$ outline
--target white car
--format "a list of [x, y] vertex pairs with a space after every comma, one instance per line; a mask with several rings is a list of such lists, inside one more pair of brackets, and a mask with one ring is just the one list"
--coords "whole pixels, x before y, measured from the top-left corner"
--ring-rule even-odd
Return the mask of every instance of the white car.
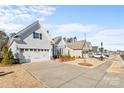
[[102, 55], [103, 58], [107, 57], [105, 56], [102, 54], [103, 55], [99, 54], [94, 54], [93, 57], [96, 58], [101, 58]]

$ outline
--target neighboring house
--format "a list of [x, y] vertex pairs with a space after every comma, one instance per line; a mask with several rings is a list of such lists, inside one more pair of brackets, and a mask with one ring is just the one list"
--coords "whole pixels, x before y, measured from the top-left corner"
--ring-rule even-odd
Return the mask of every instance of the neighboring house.
[[124, 50], [117, 50], [117, 53], [120, 55], [124, 55]]
[[61, 37], [63, 36], [59, 36], [54, 38], [53, 39], [54, 43], [54, 47], [53, 52], [54, 57], [63, 56], [61, 55], [66, 55], [66, 44], [63, 38]]
[[82, 41], [76, 41], [71, 43], [67, 43], [67, 45], [66, 49], [68, 50], [67, 53], [69, 53], [71, 57], [81, 57], [79, 58], [84, 57], [84, 54], [88, 54], [92, 49], [92, 47], [91, 42], [88, 42], [84, 40], [80, 40]]
[[52, 40], [55, 42], [54, 49], [54, 54], [52, 55], [57, 56], [65, 56], [63, 55], [74, 57], [82, 57], [82, 51], [84, 55], [84, 53], [87, 54], [92, 50], [91, 42], [90, 44], [90, 42], [86, 42], [85, 40], [70, 42], [71, 43], [64, 41], [64, 37], [63, 39], [60, 35], [59, 37], [56, 37]]
[[24, 29], [19, 32], [12, 37], [11, 38], [9, 41], [8, 45], [9, 47], [12, 51], [15, 59], [19, 59], [20, 63], [27, 62], [34, 62], [46, 60], [50, 60], [50, 59], [52, 56], [52, 48], [53, 42], [46, 30], [40, 25], [39, 21], [37, 21], [28, 26]]

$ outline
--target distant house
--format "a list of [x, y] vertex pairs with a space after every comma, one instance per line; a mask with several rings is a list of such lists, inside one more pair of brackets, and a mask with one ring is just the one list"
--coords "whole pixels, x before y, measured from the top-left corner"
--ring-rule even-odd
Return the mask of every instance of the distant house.
[[67, 45], [67, 49], [66, 47], [67, 51], [68, 52], [69, 52], [71, 57], [83, 57], [83, 54], [88, 54], [92, 49], [92, 47], [91, 42], [86, 41], [84, 40], [80, 40], [82, 41], [78, 41], [70, 43], [66, 43]]
[[92, 46], [92, 52], [94, 53], [98, 53], [99, 51], [99, 47], [97, 46]]
[[46, 60], [50, 60], [50, 59], [52, 56], [52, 48], [53, 42], [46, 30], [40, 25], [39, 21], [37, 21], [33, 23], [22, 30], [10, 38], [8, 45], [10, 49], [12, 49], [13, 54], [15, 59], [19, 59], [20, 63], [27, 62], [34, 62]]
[[63, 56], [64, 55], [68, 56], [68, 55], [72, 57], [82, 57], [82, 51], [84, 55], [84, 53], [88, 54], [88, 52], [92, 50], [92, 48], [91, 43], [84, 40], [71, 42], [67, 42], [64, 40], [65, 39], [60, 36], [58, 37], [56, 37], [52, 40], [55, 42], [54, 49], [54, 56]]
[[124, 50], [117, 50], [117, 53], [120, 55], [124, 55]]
[[66, 55], [66, 44], [63, 38], [61, 37], [63, 36], [60, 36], [53, 38], [54, 44], [53, 55], [56, 57]]

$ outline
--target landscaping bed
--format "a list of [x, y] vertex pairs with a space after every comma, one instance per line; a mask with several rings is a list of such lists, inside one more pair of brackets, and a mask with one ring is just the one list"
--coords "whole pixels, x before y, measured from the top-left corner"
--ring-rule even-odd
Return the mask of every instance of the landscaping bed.
[[68, 56], [61, 56], [57, 58], [56, 61], [62, 62], [66, 62], [75, 60], [75, 58]]
[[77, 63], [80, 65], [85, 66], [89, 66], [87, 67], [92, 66], [94, 65], [90, 63], [89, 63]]
[[78, 58], [72, 61], [64, 62], [65, 63], [74, 65], [82, 67], [90, 68], [94, 68], [100, 65], [101, 64], [102, 64], [107, 60], [101, 61], [99, 59], [93, 58], [89, 58], [81, 59], [83, 58]]

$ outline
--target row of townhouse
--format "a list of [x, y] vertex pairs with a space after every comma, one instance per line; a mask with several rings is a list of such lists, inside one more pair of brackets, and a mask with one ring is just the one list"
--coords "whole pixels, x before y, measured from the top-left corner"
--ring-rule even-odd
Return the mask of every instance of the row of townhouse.
[[50, 37], [46, 29], [45, 29], [40, 25], [39, 21], [37, 21], [33, 23], [17, 33], [12, 37], [10, 39], [8, 43], [9, 49], [11, 49], [13, 53], [15, 59], [19, 59], [20, 64], [21, 63], [26, 62], [36, 62], [40, 61], [49, 60], [54, 57], [57, 56], [68, 55], [69, 53], [71, 57], [82, 57], [82, 50], [86, 53], [92, 49], [91, 43], [84, 40], [80, 41], [71, 42], [69, 43], [65, 41], [64, 40], [61, 36], [53, 38], [53, 39]]

